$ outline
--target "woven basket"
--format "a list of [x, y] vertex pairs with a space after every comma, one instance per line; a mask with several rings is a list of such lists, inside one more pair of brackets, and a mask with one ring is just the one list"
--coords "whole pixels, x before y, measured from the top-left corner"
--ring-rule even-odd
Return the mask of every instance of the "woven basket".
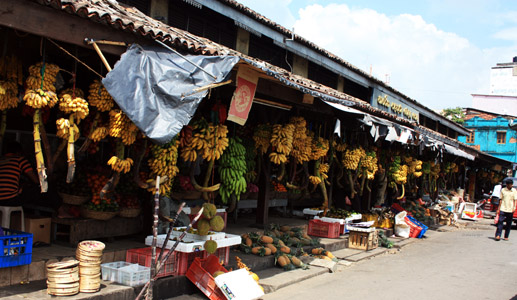
[[141, 209], [139, 208], [121, 208], [119, 215], [120, 217], [129, 218], [133, 218], [139, 216], [141, 212]]
[[59, 195], [62, 199], [63, 203], [73, 205], [80, 205], [90, 200], [92, 198], [88, 196], [80, 196], [72, 195], [60, 192]]
[[120, 213], [117, 211], [113, 212], [97, 211], [89, 210], [85, 207], [81, 207], [80, 212], [82, 217], [100, 220], [108, 220], [116, 216]]

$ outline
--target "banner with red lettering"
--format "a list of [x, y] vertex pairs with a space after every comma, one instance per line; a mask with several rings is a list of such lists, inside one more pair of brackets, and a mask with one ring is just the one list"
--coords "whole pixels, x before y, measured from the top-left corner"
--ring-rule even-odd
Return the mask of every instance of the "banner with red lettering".
[[237, 74], [237, 87], [234, 93], [232, 98], [228, 115], [228, 120], [232, 121], [242, 126], [246, 123], [253, 101], [258, 81], [258, 73], [249, 67], [245, 65], [240, 65]]

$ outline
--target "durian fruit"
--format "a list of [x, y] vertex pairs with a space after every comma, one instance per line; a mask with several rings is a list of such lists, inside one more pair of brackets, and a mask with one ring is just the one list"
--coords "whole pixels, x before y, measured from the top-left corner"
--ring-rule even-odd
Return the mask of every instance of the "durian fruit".
[[214, 254], [216, 251], [218, 246], [216, 241], [212, 240], [207, 240], [204, 244], [204, 249], [210, 254]]
[[210, 224], [208, 219], [201, 219], [197, 222], [197, 226], [198, 234], [203, 236], [208, 235], [208, 233], [210, 229]]
[[217, 231], [218, 232], [223, 230], [224, 228], [224, 220], [221, 216], [217, 215], [210, 219], [210, 227], [211, 227], [213, 231]]
[[216, 214], [217, 213], [217, 209], [215, 205], [207, 202], [203, 204], [203, 216], [208, 219], [209, 219], [213, 218]]

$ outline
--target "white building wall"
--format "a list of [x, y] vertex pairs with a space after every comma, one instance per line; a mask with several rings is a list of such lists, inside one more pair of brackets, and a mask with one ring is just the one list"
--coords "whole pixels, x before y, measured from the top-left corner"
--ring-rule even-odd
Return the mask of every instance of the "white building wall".
[[492, 95], [481, 95], [473, 94], [472, 107], [473, 108], [481, 110], [492, 113], [513, 116], [517, 116], [517, 97]]
[[517, 76], [514, 75], [514, 68], [515, 67], [511, 66], [503, 67], [493, 67], [491, 70], [490, 93], [492, 95], [517, 96]]

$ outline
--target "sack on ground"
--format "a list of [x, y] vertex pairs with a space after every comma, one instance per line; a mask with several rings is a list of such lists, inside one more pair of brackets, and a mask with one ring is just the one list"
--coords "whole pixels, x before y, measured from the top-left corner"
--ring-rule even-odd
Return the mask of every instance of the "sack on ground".
[[410, 228], [405, 219], [406, 219], [407, 213], [406, 211], [402, 211], [395, 216], [395, 235], [401, 237], [405, 238], [409, 238], [410, 230]]

